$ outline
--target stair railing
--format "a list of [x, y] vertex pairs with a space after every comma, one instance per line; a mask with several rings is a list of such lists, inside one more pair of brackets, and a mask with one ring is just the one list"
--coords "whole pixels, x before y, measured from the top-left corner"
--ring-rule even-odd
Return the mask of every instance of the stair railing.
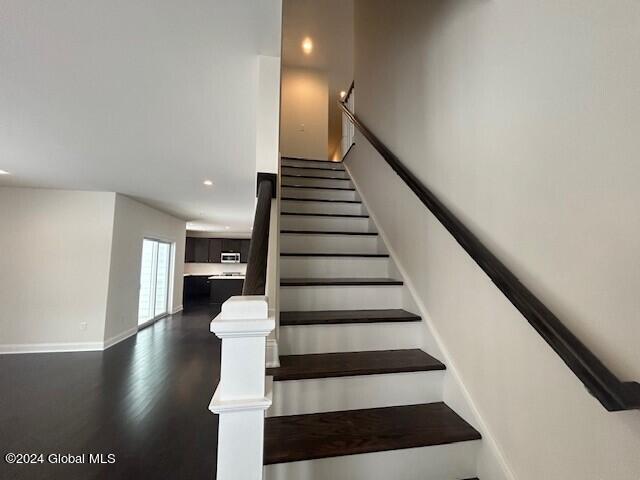
[[277, 256], [277, 243], [278, 229], [272, 226], [277, 221], [276, 202], [272, 202], [277, 190], [277, 178], [275, 174], [258, 173], [257, 188], [257, 201], [247, 267], [242, 295], [231, 297], [222, 306], [221, 313], [211, 322], [210, 329], [222, 340], [220, 380], [208, 409], [219, 416], [218, 435], [217, 480], [258, 480], [262, 478], [263, 463], [264, 414], [271, 404], [270, 386], [266, 385], [265, 373], [266, 361], [265, 356], [266, 338], [275, 327], [274, 309], [269, 306], [276, 300], [265, 295], [270, 289], [269, 267], [273, 264], [270, 257]]
[[370, 143], [394, 171], [489, 277], [498, 288], [519, 311], [581, 381], [589, 392], [609, 411], [640, 409], [640, 383], [621, 381], [551, 312], [549, 308], [526, 287], [478, 238], [462, 221], [458, 218], [400, 161], [398, 157], [371, 132], [344, 102], [338, 103], [349, 120]]
[[[354, 126], [349, 117], [346, 113], [342, 112], [342, 139], [341, 143], [342, 159], [344, 159], [354, 144], [355, 131]], [[343, 97], [342, 102], [350, 111], [354, 111], [354, 104], [355, 100], [354, 95], [354, 82], [352, 82], [350, 87], [344, 98]]]

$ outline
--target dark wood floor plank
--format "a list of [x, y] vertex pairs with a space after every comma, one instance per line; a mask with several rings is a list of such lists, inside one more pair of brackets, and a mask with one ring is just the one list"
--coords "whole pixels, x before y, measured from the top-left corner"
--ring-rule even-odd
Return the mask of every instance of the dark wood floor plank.
[[444, 370], [445, 366], [439, 361], [420, 349], [407, 349], [405, 350], [365, 351], [355, 352], [296, 355], [284, 355], [279, 357], [280, 367], [267, 369], [267, 375], [272, 375], [275, 381], [280, 381], [365, 375], [426, 371]]
[[401, 309], [368, 309], [366, 310], [337, 310], [315, 311], [284, 311], [280, 312], [280, 326], [309, 325], [338, 324], [365, 323], [398, 322], [407, 322], [420, 321], [422, 317]]
[[480, 434], [445, 404], [439, 403], [401, 406], [266, 418], [265, 428], [264, 464], [270, 464], [298, 461], [348, 455], [446, 444], [481, 439]]
[[285, 278], [280, 281], [280, 286], [395, 286], [402, 285], [404, 281], [386, 278]]
[[47, 353], [12, 355], [0, 355], [0, 442], [5, 452], [80, 453], [114, 453], [117, 461], [113, 464], [41, 464], [0, 466], [0, 478], [16, 480], [83, 480], [178, 479], [207, 480], [215, 478], [218, 416], [208, 411], [207, 406], [219, 380], [220, 340], [208, 330], [210, 321], [219, 311], [219, 306], [203, 306], [165, 318], [126, 340], [102, 352]]

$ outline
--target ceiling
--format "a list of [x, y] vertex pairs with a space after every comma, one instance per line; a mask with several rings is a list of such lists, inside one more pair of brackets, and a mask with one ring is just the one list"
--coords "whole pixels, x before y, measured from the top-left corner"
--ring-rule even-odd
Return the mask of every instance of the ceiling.
[[[329, 79], [329, 143], [331, 152], [340, 141], [341, 131], [341, 116], [337, 105], [340, 90], [347, 91], [353, 79], [353, 0], [283, 0], [282, 55], [282, 63], [286, 65], [311, 68], [326, 71]], [[313, 40], [313, 51], [309, 56], [303, 53], [301, 46], [306, 36]]]
[[[15, 186], [120, 192], [188, 221], [194, 221], [213, 230], [249, 231], [255, 203], [255, 135], [257, 92], [257, 53], [280, 55], [280, 13], [278, 0], [159, 0], [152, 2], [88, 2], [81, 0], [58, 2], [25, 2], [21, 0], [4, 0], [0, 27], [0, 168], [12, 174], [0, 176], [0, 186]], [[202, 184], [208, 178], [214, 183], [210, 188]]]

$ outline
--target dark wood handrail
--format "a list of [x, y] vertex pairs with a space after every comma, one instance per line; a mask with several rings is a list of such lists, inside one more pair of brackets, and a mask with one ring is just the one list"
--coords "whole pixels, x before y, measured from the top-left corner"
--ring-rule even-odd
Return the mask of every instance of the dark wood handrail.
[[400, 161], [358, 118], [343, 102], [339, 102], [340, 106], [353, 123], [396, 173], [484, 271], [508, 299], [513, 304], [582, 382], [590, 393], [609, 411], [640, 409], [640, 382], [621, 382], [520, 280], [407, 168]]
[[272, 198], [275, 198], [277, 189], [277, 179], [275, 174], [258, 173], [257, 186], [257, 201], [251, 238], [245, 278], [243, 286], [242, 295], [265, 295], [269, 236], [271, 205]]
[[353, 80], [345, 96], [340, 102], [346, 105], [347, 104], [350, 97], [353, 92], [354, 88], [354, 82]]

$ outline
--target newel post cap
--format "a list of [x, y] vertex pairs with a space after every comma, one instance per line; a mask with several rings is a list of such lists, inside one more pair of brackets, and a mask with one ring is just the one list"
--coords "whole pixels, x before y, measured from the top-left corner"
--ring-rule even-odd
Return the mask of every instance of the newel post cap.
[[210, 323], [210, 331], [216, 334], [219, 338], [240, 337], [252, 337], [267, 336], [275, 327], [275, 320], [269, 318], [268, 299], [266, 296], [235, 296], [226, 301], [222, 306], [221, 313]]

